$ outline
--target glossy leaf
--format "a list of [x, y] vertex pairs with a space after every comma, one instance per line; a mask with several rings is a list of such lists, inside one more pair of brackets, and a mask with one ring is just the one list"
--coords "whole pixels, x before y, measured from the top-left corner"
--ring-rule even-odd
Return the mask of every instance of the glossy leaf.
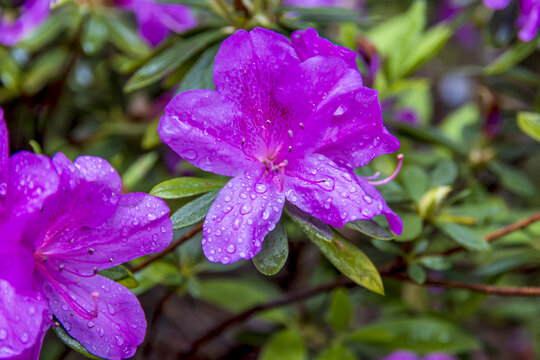
[[526, 42], [519, 41], [499, 56], [490, 64], [483, 70], [486, 75], [498, 75], [508, 71], [526, 58], [536, 50], [537, 46], [536, 41]]
[[334, 345], [324, 351], [314, 359], [319, 360], [355, 360], [357, 359], [352, 351], [348, 349], [341, 345]]
[[347, 224], [346, 226], [351, 229], [359, 232], [371, 238], [382, 240], [390, 240], [394, 237], [390, 232], [382, 227], [373, 220], [357, 220]]
[[348, 292], [346, 288], [339, 288], [333, 291], [327, 315], [328, 322], [334, 330], [336, 332], [341, 332], [346, 331], [350, 323], [353, 313], [352, 303], [349, 297]]
[[441, 222], [437, 224], [438, 228], [450, 238], [467, 249], [473, 251], [487, 251], [491, 248], [486, 240], [482, 236], [475, 233], [463, 226], [458, 224], [447, 222]]
[[209, 179], [190, 177], [182, 177], [169, 180], [161, 183], [157, 185], [151, 190], [150, 194], [165, 199], [176, 199], [183, 198], [212, 191], [221, 189], [226, 184], [226, 180]]
[[207, 48], [213, 44], [226, 37], [227, 34], [221, 30], [211, 30], [193, 36], [189, 38], [180, 40], [156, 55], [141, 67], [130, 79], [126, 85], [125, 90], [129, 92], [139, 89], [154, 83], [162, 79], [169, 73], [177, 68], [193, 56]]
[[415, 282], [420, 285], [422, 285], [425, 281], [427, 276], [426, 272], [423, 267], [415, 263], [410, 263], [407, 267], [407, 275]]
[[103, 19], [108, 27], [108, 35], [109, 33], [111, 43], [119, 49], [127, 54], [139, 57], [146, 55], [150, 52], [150, 47], [146, 44], [132, 27], [122, 19], [115, 17], [108, 17]]
[[213, 190], [186, 204], [176, 211], [171, 217], [173, 224], [173, 228], [176, 230], [182, 229], [198, 223], [204, 219], [216, 197], [220, 190]]
[[277, 359], [284, 360], [307, 360], [307, 349], [303, 339], [299, 333], [291, 328], [286, 330], [282, 330], [273, 335], [264, 346], [259, 356], [258, 360], [273, 360]]
[[503, 186], [514, 193], [526, 197], [535, 196], [537, 193], [536, 187], [522, 170], [515, 168], [497, 161], [491, 161], [488, 165], [489, 169], [495, 173], [499, 178]]
[[316, 239], [320, 241], [327, 242], [332, 242], [333, 238], [333, 233], [330, 227], [326, 224], [310, 215], [305, 213], [293, 205], [287, 202], [285, 208], [285, 210], [290, 217], [302, 230], [311, 240]]
[[102, 17], [98, 15], [94, 15], [89, 17], [85, 24], [82, 34], [81, 41], [82, 48], [85, 54], [90, 55], [94, 55], [101, 51], [104, 46], [107, 42], [109, 37], [109, 32], [107, 26], [107, 24]]
[[66, 346], [70, 348], [89, 359], [98, 360], [104, 359], [99, 357], [94, 355], [87, 350], [75, 339], [71, 337], [60, 323], [60, 322], [54, 319], [52, 328], [54, 332], [57, 336]]
[[211, 47], [204, 52], [194, 65], [188, 72], [181, 83], [178, 93], [190, 90], [201, 89], [213, 89], [215, 88], [213, 80], [213, 65], [215, 57], [219, 48], [217, 45]]
[[526, 134], [540, 143], [540, 113], [522, 112], [517, 113], [517, 122], [520, 129]]
[[44, 53], [37, 58], [30, 68], [24, 75], [22, 81], [22, 89], [25, 94], [35, 94], [48, 84], [51, 81], [57, 78], [65, 69], [66, 63], [70, 55], [68, 51], [62, 47], [58, 47]]
[[99, 271], [99, 274], [117, 282], [122, 285], [130, 289], [138, 287], [138, 282], [133, 275], [131, 271], [124, 267], [125, 266], [120, 265], [115, 267]]
[[286, 262], [289, 254], [288, 238], [284, 227], [282, 221], [279, 221], [276, 226], [265, 238], [262, 244], [262, 247], [260, 251], [253, 259], [253, 263], [258, 270], [262, 273], [269, 276], [274, 275], [279, 272]]

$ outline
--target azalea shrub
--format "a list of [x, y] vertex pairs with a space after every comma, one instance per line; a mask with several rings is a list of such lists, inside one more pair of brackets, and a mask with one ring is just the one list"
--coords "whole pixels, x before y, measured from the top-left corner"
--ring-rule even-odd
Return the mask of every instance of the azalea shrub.
[[535, 359], [540, 351], [538, 323], [540, 316], [540, 78], [539, 57], [540, 0], [109, 0], [8, 0], [0, 3], [0, 256], [0, 359], [282, 359], [299, 360], [384, 359], [388, 360]]

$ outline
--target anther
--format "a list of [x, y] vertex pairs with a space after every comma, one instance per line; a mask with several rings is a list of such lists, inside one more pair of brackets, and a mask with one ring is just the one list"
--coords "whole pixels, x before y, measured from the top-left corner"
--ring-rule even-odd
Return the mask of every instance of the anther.
[[304, 129], [304, 126], [302, 122], [300, 122], [299, 125], [302, 130]]
[[112, 263], [114, 262], [114, 260], [111, 256], [111, 258], [109, 258], [109, 262]]
[[59, 265], [59, 272], [61, 272], [64, 268], [65, 267], [64, 264], [60, 264], [62, 265]]
[[268, 124], [271, 124], [271, 121], [270, 120], [266, 120], [267, 125]]
[[292, 130], [288, 130], [288, 134], [291, 139], [293, 138], [293, 131]]
[[291, 152], [292, 150], [292, 146], [289, 146], [288, 148], [288, 152]]
[[73, 238], [69, 240], [70, 243], [74, 243], [75, 239], [74, 240]]
[[93, 248], [89, 248], [88, 250], [88, 254], [92, 255], [94, 253], [94, 249]]
[[246, 141], [246, 140], [244, 137], [241, 142], [241, 145], [244, 146]]
[[94, 267], [93, 270], [94, 275], [98, 274], [98, 268], [96, 267]]
[[401, 169], [404, 155], [400, 153], [397, 157], [399, 161], [398, 165], [395, 171], [388, 177], [382, 180], [376, 181], [369, 181], [370, 184], [376, 186], [385, 184], [393, 180], [399, 173]]

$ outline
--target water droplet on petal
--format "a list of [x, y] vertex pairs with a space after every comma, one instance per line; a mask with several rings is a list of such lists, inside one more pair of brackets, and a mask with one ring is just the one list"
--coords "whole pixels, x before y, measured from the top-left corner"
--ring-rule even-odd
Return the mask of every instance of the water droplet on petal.
[[115, 338], [117, 346], [122, 346], [124, 344], [124, 340], [123, 338], [119, 336], [115, 336]]
[[260, 193], [258, 194], [262, 194], [266, 192], [267, 190], [267, 186], [264, 184], [257, 184], [255, 187], [255, 192]]
[[374, 201], [373, 200], [370, 196], [366, 195], [363, 198], [366, 203], [370, 204]]
[[29, 340], [29, 336], [27, 332], [23, 332], [19, 338], [21, 342], [25, 344], [28, 343]]
[[0, 329], [0, 340], [2, 340], [6, 339], [7, 335], [7, 334], [6, 330], [2, 329]]
[[233, 254], [236, 250], [236, 248], [234, 244], [229, 244], [226, 249], [228, 253]]
[[109, 303], [107, 303], [107, 307], [109, 314], [113, 315], [117, 312], [116, 311], [113, 305]]

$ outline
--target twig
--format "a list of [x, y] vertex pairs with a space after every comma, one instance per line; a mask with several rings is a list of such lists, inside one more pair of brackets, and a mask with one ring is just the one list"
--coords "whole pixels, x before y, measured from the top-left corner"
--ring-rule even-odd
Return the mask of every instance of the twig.
[[[255, 306], [222, 322], [211, 329], [205, 334], [191, 343], [190, 348], [178, 355], [178, 359], [187, 359], [191, 356], [194, 356], [200, 347], [205, 343], [220, 335], [227, 328], [235, 324], [246, 320], [256, 313], [291, 304], [296, 302], [301, 301], [341, 286], [351, 287], [357, 285], [349, 279], [340, 279], [316, 287], [280, 297], [267, 303]], [[502, 287], [482, 284], [440, 280], [428, 278], [423, 285], [446, 287], [445, 288], [465, 289], [478, 292], [501, 296], [523, 296], [540, 297], [540, 288], [530, 287]], [[379, 273], [383, 276], [394, 278], [400, 280], [414, 282], [407, 275], [394, 272], [390, 270]]]
[[200, 231], [202, 230], [204, 224], [200, 224], [185, 234], [163, 251], [147, 258], [142, 262], [132, 268], [132, 272], [136, 272], [143, 269], [155, 261], [160, 259], [164, 257], [171, 252], [188, 240]]
[[[436, 279], [427, 279], [424, 283], [424, 285], [435, 286], [458, 289], [464, 289], [500, 296], [517, 296], [536, 297], [540, 297], [540, 288], [536, 287], [502, 287], [498, 286], [474, 283], [469, 283], [453, 281], [449, 281]], [[405, 281], [414, 282], [414, 281], [404, 274], [394, 274], [382, 273], [380, 275]]]
[[[540, 221], [540, 212], [530, 216], [526, 218], [492, 232], [485, 235], [484, 239], [489, 242], [493, 241], [510, 233], [520, 230], [537, 221]], [[442, 253], [442, 255], [449, 255], [459, 251], [463, 250], [463, 247], [457, 247], [448, 250]]]
[[191, 343], [190, 348], [178, 355], [178, 359], [186, 359], [196, 354], [201, 345], [221, 334], [224, 330], [232, 325], [248, 319], [255, 313], [283, 306], [312, 297], [340, 286], [353, 286], [354, 284], [351, 280], [345, 279], [340, 279], [335, 281], [291, 294], [280, 297], [267, 303], [255, 306], [245, 311], [226, 320], [214, 327], [205, 334]]

